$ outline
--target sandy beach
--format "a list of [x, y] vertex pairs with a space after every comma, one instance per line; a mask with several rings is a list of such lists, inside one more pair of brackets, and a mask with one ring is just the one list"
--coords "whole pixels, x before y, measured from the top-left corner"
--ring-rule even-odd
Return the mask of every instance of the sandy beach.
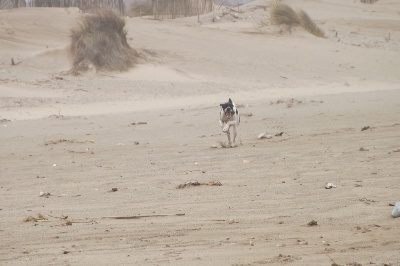
[[[400, 265], [399, 218], [391, 218], [392, 205], [399, 201], [400, 119], [400, 2], [393, 0], [380, 0], [373, 4], [342, 0], [290, 0], [283, 2], [306, 11], [325, 33], [326, 38], [318, 38], [298, 27], [288, 31], [270, 23], [269, 9], [275, 1], [257, 0], [240, 7], [240, 11], [222, 9], [197, 17], [161, 21], [148, 18], [125, 18], [129, 45], [143, 55], [144, 60], [127, 72], [90, 72], [76, 77], [65, 73], [72, 67], [68, 51], [71, 29], [81, 14], [77, 8], [23, 8], [0, 11], [0, 265], [336, 265]], [[233, 99], [241, 114], [237, 148], [223, 148], [220, 144], [228, 139], [219, 126], [220, 104], [229, 99]], [[259, 139], [258, 135], [265, 132], [270, 138]], [[328, 182], [334, 185], [331, 189], [324, 188]]]

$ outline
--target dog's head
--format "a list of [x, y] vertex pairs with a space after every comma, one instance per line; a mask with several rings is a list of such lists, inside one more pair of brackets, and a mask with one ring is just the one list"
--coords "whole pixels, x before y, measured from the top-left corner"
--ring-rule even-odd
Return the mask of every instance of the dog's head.
[[234, 114], [235, 116], [236, 108], [234, 104], [230, 98], [229, 97], [229, 101], [225, 103], [220, 104], [225, 115], [229, 120]]

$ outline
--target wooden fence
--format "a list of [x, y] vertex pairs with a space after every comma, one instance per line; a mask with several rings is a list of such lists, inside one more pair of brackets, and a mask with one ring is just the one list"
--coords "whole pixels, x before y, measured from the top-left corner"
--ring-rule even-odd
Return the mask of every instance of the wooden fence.
[[6, 9], [22, 7], [77, 7], [83, 11], [88, 11], [101, 8], [111, 8], [119, 11], [120, 14], [125, 14], [125, 6], [123, 0], [0, 0], [0, 9]]
[[153, 16], [157, 19], [171, 18], [184, 17], [198, 15], [207, 13], [212, 11], [213, 5], [212, 0], [152, 0], [152, 4]]
[[[0, 0], [0, 9], [6, 9], [22, 7], [76, 7], [85, 12], [101, 8], [111, 8], [119, 11], [120, 14], [125, 14], [126, 12], [125, 6], [123, 0]], [[183, 17], [198, 15], [207, 13], [212, 11], [213, 7], [213, 0], [152, 0], [151, 5], [153, 17], [157, 19], [161, 19]]]

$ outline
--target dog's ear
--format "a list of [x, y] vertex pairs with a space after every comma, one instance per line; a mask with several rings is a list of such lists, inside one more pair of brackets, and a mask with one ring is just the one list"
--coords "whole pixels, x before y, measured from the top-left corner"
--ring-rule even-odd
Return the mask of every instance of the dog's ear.
[[229, 103], [233, 104], [232, 103], [232, 101], [230, 97], [229, 99]]

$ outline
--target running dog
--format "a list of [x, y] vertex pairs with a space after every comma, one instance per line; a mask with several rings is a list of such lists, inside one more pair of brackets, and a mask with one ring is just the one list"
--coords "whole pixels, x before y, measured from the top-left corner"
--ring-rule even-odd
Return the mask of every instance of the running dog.
[[[222, 128], [224, 133], [228, 133], [227, 134], [229, 145], [230, 147], [236, 146], [235, 142], [237, 134], [237, 126], [238, 126], [240, 122], [240, 118], [239, 113], [235, 105], [231, 99], [229, 97], [229, 101], [225, 103], [220, 104], [221, 108], [220, 114], [220, 118], [219, 122], [221, 127]], [[231, 142], [230, 129], [231, 126], [233, 129], [233, 142]]]

